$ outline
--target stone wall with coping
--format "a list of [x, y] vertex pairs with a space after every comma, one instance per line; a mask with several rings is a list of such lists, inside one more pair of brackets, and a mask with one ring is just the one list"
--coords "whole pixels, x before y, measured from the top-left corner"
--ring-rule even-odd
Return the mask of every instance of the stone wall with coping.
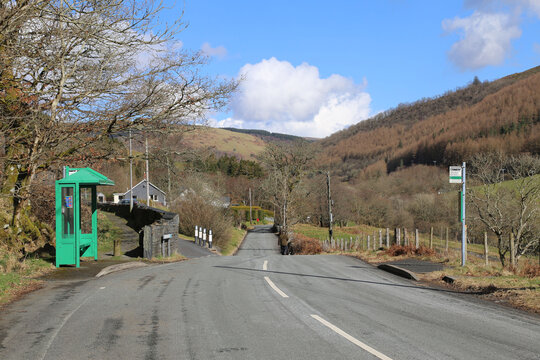
[[[139, 232], [139, 246], [141, 250], [140, 256], [149, 259], [153, 257], [173, 255], [178, 249], [178, 237], [179, 215], [175, 213], [169, 212], [139, 204], [135, 204], [132, 212], [130, 213], [129, 205], [109, 204], [98, 204], [98, 208], [104, 211], [111, 212], [118, 216], [128, 220], [128, 225]], [[164, 239], [164, 235], [170, 235], [170, 239]]]

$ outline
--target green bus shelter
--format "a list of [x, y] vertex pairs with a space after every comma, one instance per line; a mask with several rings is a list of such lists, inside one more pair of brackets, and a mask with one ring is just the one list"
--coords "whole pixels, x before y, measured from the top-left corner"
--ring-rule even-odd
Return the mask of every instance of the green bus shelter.
[[56, 206], [56, 266], [65, 265], [73, 265], [80, 266], [80, 257], [93, 257], [96, 261], [98, 257], [97, 240], [97, 198], [96, 185], [114, 185], [114, 182], [91, 168], [73, 168], [65, 167], [65, 173], [64, 178], [55, 182]]

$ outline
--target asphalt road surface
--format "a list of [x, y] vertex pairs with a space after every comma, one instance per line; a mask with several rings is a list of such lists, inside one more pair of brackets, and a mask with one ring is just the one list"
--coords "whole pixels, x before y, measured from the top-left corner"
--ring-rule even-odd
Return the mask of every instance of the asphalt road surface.
[[237, 257], [204, 257], [182, 262], [147, 267], [116, 273], [92, 280], [57, 284], [31, 294], [4, 310], [0, 317], [0, 359], [327, 359], [540, 359], [540, 318], [476, 299], [472, 296], [418, 286], [413, 282], [391, 275], [353, 258], [338, 256], [279, 256], [276, 237], [264, 227], [249, 234]]

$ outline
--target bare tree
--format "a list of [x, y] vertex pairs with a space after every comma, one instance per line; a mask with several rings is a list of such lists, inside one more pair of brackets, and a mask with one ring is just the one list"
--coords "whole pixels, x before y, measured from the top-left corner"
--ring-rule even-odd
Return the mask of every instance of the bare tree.
[[311, 161], [314, 156], [314, 149], [312, 145], [304, 141], [300, 141], [290, 144], [269, 144], [260, 156], [260, 160], [267, 171], [267, 176], [263, 184], [264, 189], [276, 210], [275, 219], [276, 223], [282, 227], [282, 233], [286, 234], [289, 227], [298, 221], [296, 207], [300, 206], [301, 202], [305, 198], [304, 194], [303, 181], [305, 176], [311, 167]]
[[[505, 266], [505, 258], [509, 251], [513, 251], [511, 258], [515, 258], [517, 262], [522, 255], [536, 248], [539, 244], [538, 223], [540, 219], [540, 175], [540, 158], [528, 155], [512, 156], [508, 157], [501, 154], [478, 154], [471, 160], [472, 176], [481, 186], [475, 187], [468, 191], [474, 212], [474, 220], [479, 221], [497, 237], [499, 255], [501, 264]], [[513, 250], [508, 239], [511, 233], [516, 243]], [[504, 183], [503, 179], [509, 179], [514, 181]]]
[[233, 81], [219, 81], [200, 75], [200, 69], [208, 60], [200, 53], [193, 53], [182, 49], [174, 37], [185, 27], [179, 19], [169, 26], [158, 27], [158, 17], [164, 6], [153, 1], [121, 0], [46, 1], [32, 0], [2, 0], [0, 7], [0, 87], [0, 142], [3, 146], [4, 187], [10, 187], [14, 207], [13, 224], [17, 221], [18, 212], [28, 199], [28, 189], [39, 172], [75, 159], [108, 157], [113, 134], [124, 133], [131, 128], [147, 131], [182, 131], [203, 119], [206, 112], [223, 107], [237, 84]]

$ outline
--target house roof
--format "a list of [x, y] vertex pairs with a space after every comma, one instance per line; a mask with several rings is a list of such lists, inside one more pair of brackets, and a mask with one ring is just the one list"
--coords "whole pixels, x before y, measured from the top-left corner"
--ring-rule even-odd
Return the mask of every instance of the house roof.
[[[147, 180], [142, 179], [140, 182], [133, 186], [133, 188], [128, 190], [124, 193], [121, 193], [124, 195], [129, 194], [131, 190], [135, 188]], [[149, 181], [150, 186], [154, 187], [154, 188], [160, 192], [165, 195], [166, 193], [150, 182]]]

